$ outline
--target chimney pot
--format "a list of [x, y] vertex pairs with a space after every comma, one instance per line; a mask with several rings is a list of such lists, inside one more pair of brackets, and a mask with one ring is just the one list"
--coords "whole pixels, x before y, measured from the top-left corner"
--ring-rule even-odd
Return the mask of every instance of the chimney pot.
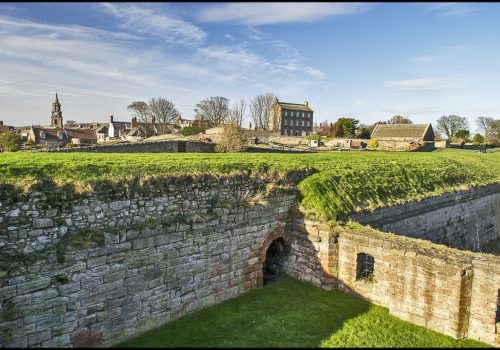
[[110, 123], [113, 123], [113, 115], [110, 115], [109, 119]]
[[308, 106], [308, 101], [305, 101], [305, 105]]
[[137, 125], [137, 117], [133, 117], [131, 122], [132, 126], [132, 127], [136, 127]]

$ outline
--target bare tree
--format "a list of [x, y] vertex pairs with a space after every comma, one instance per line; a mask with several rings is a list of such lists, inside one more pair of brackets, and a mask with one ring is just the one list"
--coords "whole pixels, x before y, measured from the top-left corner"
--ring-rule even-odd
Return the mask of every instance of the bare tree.
[[195, 113], [204, 120], [208, 121], [212, 126], [218, 126], [224, 123], [228, 120], [229, 114], [229, 100], [224, 97], [217, 96], [208, 98], [199, 102], [194, 110]]
[[493, 118], [489, 117], [478, 117], [476, 120], [476, 124], [477, 124], [479, 129], [482, 131], [485, 138], [490, 135], [490, 134], [492, 130], [492, 126], [495, 120]]
[[241, 128], [244, 116], [246, 109], [246, 104], [244, 99], [240, 99], [237, 103], [233, 104], [233, 105], [229, 112], [229, 117], [228, 121], [233, 124], [237, 125], [240, 129]]
[[137, 118], [139, 122], [144, 123], [148, 123], [150, 120], [151, 116], [151, 112], [150, 107], [146, 102], [140, 101], [136, 101], [127, 106], [127, 110], [131, 111], [133, 116]]
[[158, 124], [158, 134], [166, 134], [170, 128], [169, 124], [172, 124], [177, 118], [181, 116], [180, 112], [176, 109], [174, 104], [170, 101], [166, 99], [162, 98], [152, 98], [149, 102], [149, 108], [152, 118], [153, 116]]
[[449, 140], [451, 140], [459, 130], [468, 129], [469, 127], [468, 122], [466, 118], [455, 115], [451, 115], [447, 116], [443, 116], [437, 120], [437, 130], [444, 133]]
[[408, 118], [404, 117], [400, 115], [395, 115], [387, 122], [390, 124], [412, 124], [412, 121]]
[[250, 115], [256, 129], [269, 129], [269, 119], [270, 111], [271, 107], [276, 97], [273, 93], [265, 93], [267, 94], [257, 96], [250, 101]]

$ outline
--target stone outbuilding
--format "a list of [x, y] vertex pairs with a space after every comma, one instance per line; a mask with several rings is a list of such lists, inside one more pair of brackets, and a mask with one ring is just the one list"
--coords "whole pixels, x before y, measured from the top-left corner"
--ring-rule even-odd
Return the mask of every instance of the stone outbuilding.
[[376, 139], [380, 148], [407, 150], [416, 150], [428, 144], [434, 144], [435, 137], [431, 123], [427, 124], [377, 124], [371, 135], [371, 139]]

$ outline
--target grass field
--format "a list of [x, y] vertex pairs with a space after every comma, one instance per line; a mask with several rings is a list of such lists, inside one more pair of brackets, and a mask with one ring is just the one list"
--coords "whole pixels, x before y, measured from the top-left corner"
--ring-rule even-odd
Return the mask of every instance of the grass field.
[[302, 195], [302, 204], [320, 217], [328, 220], [341, 219], [350, 213], [366, 208], [374, 208], [466, 188], [500, 181], [500, 152], [482, 154], [476, 151], [456, 150], [448, 149], [429, 153], [389, 152], [341, 152], [310, 154], [256, 154], [248, 153], [226, 154], [165, 153], [161, 154], [107, 154], [73, 153], [64, 154], [19, 152], [0, 154], [0, 187], [11, 186], [5, 197], [14, 191], [25, 192], [41, 188], [49, 192], [68, 183], [81, 192], [92, 191], [92, 186], [100, 181], [123, 184], [134, 178], [146, 179], [150, 176], [167, 177], [181, 175], [213, 174], [218, 175], [245, 174], [252, 176], [265, 176], [272, 178], [288, 171], [308, 168], [314, 173], [298, 185]]
[[326, 291], [313, 285], [290, 278], [285, 278], [259, 289], [248, 292], [238, 297], [189, 315], [163, 326], [147, 332], [136, 338], [117, 345], [117, 347], [418, 347], [488, 347], [487, 345], [471, 340], [458, 340], [409, 323], [390, 315], [386, 309], [349, 295], [336, 291]]

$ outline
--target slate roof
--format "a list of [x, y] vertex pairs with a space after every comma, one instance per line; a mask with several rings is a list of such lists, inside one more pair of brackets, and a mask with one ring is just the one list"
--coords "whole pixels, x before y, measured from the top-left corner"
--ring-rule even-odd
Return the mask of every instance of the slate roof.
[[289, 103], [285, 102], [278, 102], [280, 101], [276, 102], [284, 109], [289, 110], [300, 111], [304, 111], [313, 112], [313, 111], [308, 105], [304, 104]]
[[65, 130], [69, 138], [76, 138], [84, 140], [95, 140], [97, 139], [96, 130], [90, 129], [79, 129], [81, 128], [76, 129], [72, 129], [66, 128]]
[[114, 129], [119, 130], [130, 129], [131, 127], [131, 123], [129, 122], [112, 122]]
[[423, 138], [426, 132], [431, 125], [432, 124], [377, 124], [371, 135], [371, 139], [390, 138], [413, 138], [417, 139], [419, 138]]

